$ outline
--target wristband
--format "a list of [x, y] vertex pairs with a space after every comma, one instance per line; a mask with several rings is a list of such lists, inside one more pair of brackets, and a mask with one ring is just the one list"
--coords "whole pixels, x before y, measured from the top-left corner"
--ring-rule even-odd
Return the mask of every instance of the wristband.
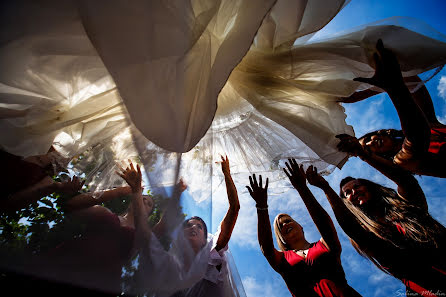
[[268, 210], [268, 205], [265, 206], [267, 207], [261, 208], [263, 207], [259, 207], [256, 205], [257, 210], [259, 210], [263, 211]]

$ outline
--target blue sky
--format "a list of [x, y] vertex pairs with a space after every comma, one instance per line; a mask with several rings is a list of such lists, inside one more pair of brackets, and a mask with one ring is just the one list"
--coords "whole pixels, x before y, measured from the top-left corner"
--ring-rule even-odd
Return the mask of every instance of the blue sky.
[[[291, 296], [280, 276], [272, 270], [260, 251], [257, 240], [257, 218], [253, 200], [242, 199], [239, 218], [230, 243], [230, 247], [247, 295], [249, 297], [268, 297]], [[446, 35], [446, 0], [419, 1], [411, 0], [390, 0], [386, 1], [354, 0], [342, 11], [320, 33], [325, 36], [394, 16], [408, 16], [420, 20]], [[342, 261], [349, 284], [364, 296], [400, 296], [404, 289], [400, 282], [376, 269], [370, 262], [357, 254], [350, 244], [347, 238], [334, 219], [343, 248]], [[347, 114], [347, 123], [353, 126], [357, 135], [380, 128], [400, 128], [399, 120], [390, 99], [385, 95], [378, 95], [365, 101], [344, 106]], [[303, 226], [307, 240], [316, 242], [320, 237], [296, 191], [292, 190], [280, 195], [269, 197], [270, 213], [271, 221], [278, 212], [287, 212]], [[417, 177], [426, 194], [431, 214], [442, 223], [446, 225], [446, 206], [442, 201], [446, 195], [446, 181], [438, 178], [424, 177]], [[366, 178], [394, 188], [394, 184], [369, 166], [356, 158], [351, 158], [342, 170], [335, 170], [327, 179], [337, 192], [340, 179], [348, 175]], [[427, 84], [439, 119], [446, 124], [446, 70], [443, 70]], [[227, 210], [227, 200], [217, 198], [213, 200], [213, 230], [224, 215], [219, 209]], [[334, 217], [326, 199], [319, 189], [311, 188], [316, 197], [326, 210]], [[240, 195], [246, 194], [245, 185], [236, 184]]]

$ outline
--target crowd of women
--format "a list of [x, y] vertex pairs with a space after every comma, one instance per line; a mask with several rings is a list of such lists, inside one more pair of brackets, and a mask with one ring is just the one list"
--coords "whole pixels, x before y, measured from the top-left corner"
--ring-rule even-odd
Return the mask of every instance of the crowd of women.
[[[370, 78], [356, 78], [355, 80], [376, 86], [388, 94], [399, 116], [402, 130], [385, 129], [369, 133], [358, 139], [345, 134], [339, 135], [338, 150], [362, 159], [396, 184], [397, 190], [382, 186], [366, 179], [346, 177], [340, 183], [340, 194], [336, 193], [313, 165], [305, 169], [293, 159], [288, 159], [283, 170], [292, 185], [298, 192], [321, 236], [318, 242], [307, 242], [302, 226], [287, 214], [281, 213], [274, 218], [274, 231], [278, 248], [274, 246], [268, 211], [268, 179], [256, 174], [250, 175], [248, 190], [256, 205], [258, 220], [258, 238], [261, 251], [273, 269], [281, 275], [293, 296], [361, 296], [358, 292], [347, 283], [341, 260], [342, 248], [332, 220], [310, 191], [307, 182], [324, 192], [341, 228], [348, 236], [354, 248], [379, 268], [402, 282], [411, 296], [443, 296], [446, 292], [446, 257], [443, 251], [446, 240], [446, 229], [429, 214], [427, 199], [413, 174], [446, 177], [446, 127], [437, 120], [429, 94], [417, 77], [403, 78], [396, 55], [379, 40], [374, 54], [375, 74]], [[117, 173], [128, 185], [99, 193], [81, 192], [84, 183], [76, 176], [64, 182], [54, 181], [51, 177], [69, 162], [58, 162], [57, 151], [51, 149], [47, 154], [23, 158], [1, 151], [2, 163], [12, 170], [2, 172], [1, 179], [6, 196], [0, 202], [1, 213], [15, 212], [53, 192], [71, 193], [72, 197], [62, 206], [69, 220], [77, 220], [85, 227], [82, 232], [41, 253], [35, 262], [31, 261], [30, 266], [39, 267], [39, 276], [51, 280], [64, 280], [69, 284], [96, 290], [94, 294], [145, 294], [149, 296], [241, 296], [234, 288], [227, 257], [228, 243], [236, 223], [240, 207], [237, 191], [231, 175], [228, 157], [221, 157], [221, 167], [225, 182], [229, 207], [215, 234], [209, 236], [206, 224], [202, 218], [194, 216], [183, 221], [179, 206], [181, 194], [187, 187], [182, 180], [176, 185], [159, 221], [149, 226], [147, 221], [154, 208], [154, 198], [143, 194], [141, 167], [130, 162], [119, 165]], [[138, 269], [133, 273], [133, 290], [126, 293], [121, 284], [122, 268], [127, 262], [136, 259]], [[102, 203], [129, 195], [131, 202], [125, 214], [116, 215]], [[367, 98], [377, 92], [359, 92], [348, 98], [343, 98], [344, 102], [353, 102]], [[421, 86], [412, 94], [406, 86], [407, 82], [418, 82]], [[166, 236], [172, 237], [171, 243], [164, 247], [158, 239]]]

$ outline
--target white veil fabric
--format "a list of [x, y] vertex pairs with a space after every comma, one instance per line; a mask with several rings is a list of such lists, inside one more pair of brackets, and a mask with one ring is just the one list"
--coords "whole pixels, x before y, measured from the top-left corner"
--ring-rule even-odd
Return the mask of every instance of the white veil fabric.
[[137, 293], [155, 297], [168, 297], [172, 296], [179, 297], [203, 297], [207, 296], [224, 297], [246, 297], [244, 290], [230, 252], [227, 246], [219, 251], [215, 249], [220, 230], [213, 234], [208, 234], [208, 240], [204, 247], [196, 254], [193, 252], [191, 247], [183, 235], [181, 226], [175, 232], [175, 238], [169, 251], [165, 251], [156, 236], [152, 235], [149, 249], [146, 251], [148, 255], [141, 255], [139, 264], [140, 268], [138, 277], [135, 278], [133, 294]]
[[347, 156], [337, 150], [335, 135], [343, 133], [354, 135], [353, 128], [346, 124], [344, 110], [338, 99], [371, 87], [351, 80], [358, 76], [369, 77], [374, 73], [372, 56], [379, 38], [398, 56], [404, 76], [416, 75], [443, 66], [446, 62], [446, 39], [432, 30], [417, 31], [418, 27], [404, 28], [400, 19], [370, 25], [327, 39], [312, 41], [314, 34], [324, 27], [350, 1], [340, 0], [178, 0], [160, 1], [140, 0], [129, 2], [124, 0], [82, 1], [69, 0], [49, 1], [18, 0], [2, 2], [0, 24], [0, 127], [0, 148], [23, 157], [46, 153], [52, 144], [63, 157], [73, 158], [70, 170], [84, 178], [91, 191], [104, 190], [123, 183], [115, 173], [115, 162], [131, 158], [143, 164], [147, 185], [153, 193], [168, 194], [166, 188], [176, 183], [179, 176], [184, 176], [195, 203], [211, 202], [215, 187], [223, 182], [215, 163], [219, 154], [228, 154], [235, 183], [247, 183], [247, 174], [268, 172], [272, 182], [269, 188], [280, 191], [283, 177], [279, 174], [281, 160], [295, 157], [298, 162], [315, 165], [320, 171], [328, 173], [335, 166], [342, 168]]

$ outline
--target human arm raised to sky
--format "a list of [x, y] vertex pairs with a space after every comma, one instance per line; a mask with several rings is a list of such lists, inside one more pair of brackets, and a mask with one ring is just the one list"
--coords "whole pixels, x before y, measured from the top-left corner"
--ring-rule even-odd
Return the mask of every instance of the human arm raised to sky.
[[268, 199], [267, 194], [268, 185], [269, 181], [267, 177], [265, 187], [262, 187], [262, 177], [263, 176], [259, 175], [259, 182], [258, 182], [255, 174], [249, 177], [250, 184], [247, 188], [252, 198], [255, 200], [256, 204], [258, 220], [258, 239], [261, 250], [263, 254], [271, 266], [274, 270], [278, 271], [280, 270], [280, 266], [283, 256], [282, 252], [278, 251], [274, 246], [269, 218], [267, 199]]
[[240, 205], [236, 188], [230, 173], [229, 161], [227, 156], [225, 157], [221, 156], [221, 165], [222, 171], [224, 175], [226, 187], [229, 206], [228, 210], [220, 225], [220, 232], [219, 236], [217, 240], [216, 249], [217, 251], [224, 248], [228, 243], [232, 234], [238, 216]]
[[373, 77], [369, 78], [358, 77], [353, 80], [363, 82], [379, 87], [387, 92], [395, 107], [399, 117], [402, 129], [407, 141], [409, 141], [414, 152], [420, 154], [427, 152], [430, 141], [430, 127], [427, 119], [420, 107], [415, 101], [405, 84], [396, 55], [390, 50], [384, 47], [382, 40], [379, 39], [376, 46], [377, 52], [373, 55], [375, 63], [375, 73]]
[[40, 199], [41, 198], [49, 195], [56, 192], [59, 193], [65, 193], [69, 194], [78, 192], [82, 188], [83, 184], [76, 176], [69, 180], [64, 182], [58, 182], [54, 181], [51, 177], [47, 176], [43, 178], [43, 179], [36, 183], [9, 196], [8, 198], [0, 202], [0, 209], [7, 212], [19, 210]]
[[362, 227], [352, 212], [350, 211], [342, 200], [334, 190], [333, 190], [325, 179], [317, 173], [317, 171], [313, 169], [307, 173], [307, 179], [310, 184], [323, 190], [332, 208], [336, 218], [339, 224], [346, 234], [360, 245], [362, 246], [367, 245], [372, 241], [372, 238], [368, 231], [362, 228]]
[[340, 141], [337, 147], [341, 151], [345, 152], [352, 156], [357, 156], [391, 180], [398, 186], [398, 192], [402, 198], [406, 199], [411, 203], [427, 209], [427, 204], [425, 196], [418, 182], [410, 172], [393, 163], [393, 162], [370, 152], [366, 151], [355, 137], [345, 134], [335, 136], [340, 139]]
[[289, 159], [285, 164], [287, 168], [283, 169], [293, 186], [299, 193], [312, 219], [320, 233], [324, 244], [328, 249], [337, 254], [340, 255], [342, 249], [333, 223], [327, 212], [323, 209], [307, 186], [306, 181], [307, 179], [315, 181], [318, 177], [317, 169], [311, 166], [307, 169], [307, 173], [304, 172], [303, 166], [298, 164], [294, 159]]
[[[131, 195], [132, 191], [129, 186], [124, 186], [122, 187], [118, 187], [113, 189], [100, 192], [92, 193], [82, 193], [73, 197], [65, 203], [64, 208], [65, 210], [70, 212], [79, 210], [91, 207], [95, 205], [99, 205], [108, 201], [116, 199], [127, 195]], [[93, 197], [97, 196], [98, 198]]]
[[132, 162], [129, 159], [129, 165], [125, 168], [118, 166], [119, 169], [116, 173], [120, 176], [127, 182], [131, 189], [131, 203], [132, 211], [134, 216], [135, 232], [136, 237], [135, 240], [137, 247], [144, 247], [148, 248], [151, 235], [151, 231], [148, 224], [148, 214], [144, 211], [144, 207], [142, 193], [142, 176], [140, 167], [138, 164], [135, 168]]

